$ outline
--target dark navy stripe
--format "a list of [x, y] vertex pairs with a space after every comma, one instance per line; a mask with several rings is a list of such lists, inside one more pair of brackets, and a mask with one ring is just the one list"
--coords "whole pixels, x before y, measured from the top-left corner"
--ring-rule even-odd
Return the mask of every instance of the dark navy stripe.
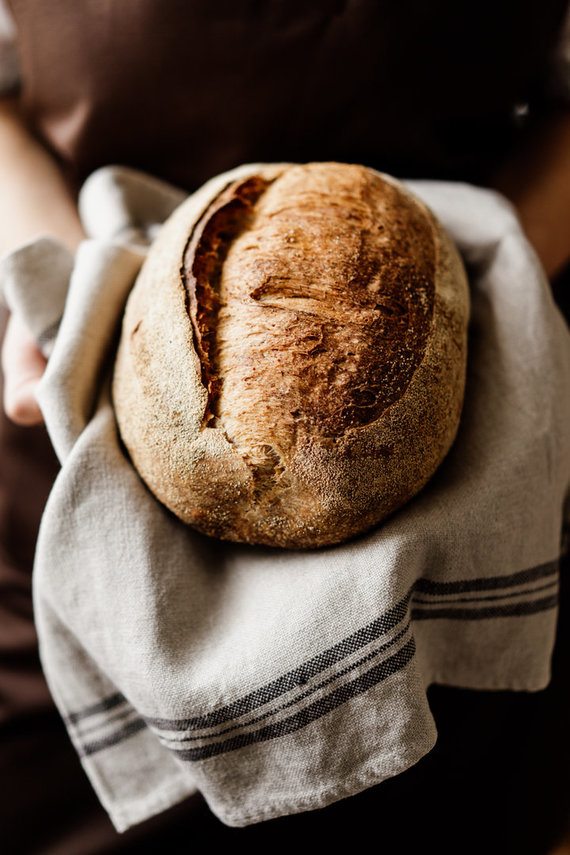
[[[284, 736], [304, 727], [349, 700], [368, 690], [403, 668], [410, 662], [415, 653], [415, 643], [412, 637], [400, 650], [368, 671], [336, 689], [329, 695], [314, 702], [286, 719], [253, 732], [240, 734], [228, 740], [201, 747], [178, 750], [172, 746], [168, 746], [179, 759], [193, 761], [200, 760], [256, 743]], [[79, 751], [80, 756], [87, 757], [107, 748], [115, 745], [142, 730], [146, 725], [142, 719], [137, 718], [113, 734], [95, 741], [82, 745]]]
[[[408, 613], [409, 595], [381, 616], [327, 650], [273, 681], [224, 707], [199, 716], [183, 719], [147, 718], [146, 722], [160, 729], [175, 731], [209, 729], [252, 712], [295, 688], [301, 687], [318, 674], [389, 632], [399, 624]], [[559, 562], [555, 561], [506, 576], [438, 583], [423, 579], [418, 580], [413, 588], [427, 595], [438, 594], [442, 595], [473, 591], [494, 590], [526, 584], [556, 574]], [[471, 620], [528, 615], [557, 607], [558, 597], [554, 595], [543, 599], [492, 607], [466, 609], [453, 607], [453, 600], [444, 608], [417, 608], [418, 600], [412, 611], [412, 617], [421, 620], [448, 618], [456, 620]], [[119, 692], [99, 702], [65, 717], [66, 723], [72, 724], [127, 702]], [[115, 744], [146, 726], [142, 718], [124, 727], [113, 736], [89, 743], [84, 748], [87, 754]], [[295, 704], [313, 692], [309, 690], [283, 707]], [[531, 591], [502, 595], [510, 599], [522, 593], [535, 593]], [[474, 598], [472, 602], [491, 598]], [[262, 715], [256, 721], [263, 720], [267, 715]], [[418, 601], [423, 605], [433, 601]], [[331, 697], [342, 691], [342, 686]], [[245, 734], [234, 739], [247, 738]], [[395, 638], [402, 637], [404, 630]], [[321, 682], [321, 687], [330, 681]], [[232, 725], [226, 732], [235, 729]], [[343, 673], [351, 671], [350, 666]], [[338, 672], [331, 680], [338, 678]]]
[[413, 637], [394, 655], [348, 683], [340, 687], [327, 696], [314, 702], [283, 721], [263, 727], [257, 731], [238, 735], [228, 740], [210, 745], [173, 752], [179, 759], [194, 762], [263, 742], [289, 735], [317, 720], [346, 702], [367, 691], [404, 668], [412, 659], [415, 653], [415, 645]]
[[125, 704], [124, 708], [105, 717], [103, 721], [100, 720], [95, 723], [89, 722], [83, 724], [75, 725], [76, 732], [79, 739], [84, 740], [89, 739], [90, 735], [99, 731], [107, 729], [118, 724], [133, 714], [134, 710], [130, 705]]
[[[391, 640], [340, 671], [335, 673], [325, 680], [321, 681], [310, 689], [278, 707], [274, 707], [261, 715], [242, 724], [236, 724], [212, 734], [189, 736], [174, 740], [173, 746], [189, 742], [195, 742], [208, 739], [218, 739], [230, 732], [254, 725], [295, 705], [333, 682], [355, 670], [395, 645], [410, 629], [410, 622]], [[163, 736], [164, 743], [168, 742], [168, 736]]]
[[136, 718], [111, 735], [80, 745], [78, 749], [78, 754], [82, 757], [90, 756], [102, 750], [113, 746], [125, 740], [146, 728], [145, 722], [141, 718]]
[[456, 603], [474, 603], [519, 598], [525, 596], [529, 596], [554, 587], [558, 585], [558, 578], [544, 585], [530, 589], [525, 589], [521, 591], [511, 592], [505, 594], [484, 596], [485, 597], [459, 597], [453, 600], [449, 600], [449, 598], [424, 600], [416, 597], [413, 600], [414, 605], [419, 604], [425, 605], [440, 604], [452, 605]]
[[392, 630], [396, 626], [407, 616], [409, 596], [406, 597], [380, 617], [322, 653], [314, 657], [286, 674], [230, 704], [210, 713], [191, 718], [175, 720], [160, 718], [146, 718], [147, 722], [160, 729], [181, 730], [208, 729], [251, 712], [293, 689], [304, 685], [313, 677]]
[[[316, 720], [347, 701], [368, 690], [407, 665], [415, 655], [415, 643], [412, 637], [399, 651], [363, 674], [340, 687], [324, 698], [318, 700], [284, 720], [252, 732], [239, 734], [227, 740], [200, 747], [179, 750], [171, 748], [178, 758], [187, 761], [197, 761], [290, 734]], [[447, 618], [465, 620], [472, 620], [532, 614], [557, 607], [559, 597], [555, 595], [540, 600], [494, 607], [467, 609], [412, 609], [412, 619], [436, 619]], [[147, 725], [140, 719], [136, 719], [111, 736], [83, 745], [80, 751], [81, 756], [89, 756], [99, 751], [112, 746], [142, 730]]]
[[558, 559], [527, 570], [508, 575], [449, 582], [436, 582], [423, 578], [418, 579], [414, 587], [416, 591], [427, 594], [442, 595], [475, 591], [495, 590], [505, 588], [514, 587], [532, 582], [555, 574], [558, 570]]
[[429, 620], [445, 618], [456, 620], [477, 620], [504, 617], [508, 617], [528, 615], [556, 608], [558, 604], [558, 595], [554, 595], [542, 599], [511, 604], [502, 606], [470, 609], [460, 608], [438, 608], [432, 609], [412, 608], [412, 618], [419, 620]]
[[112, 709], [127, 701], [122, 694], [118, 692], [98, 702], [86, 707], [79, 711], [70, 713], [69, 715], [63, 717], [65, 723], [70, 725], [92, 716]]

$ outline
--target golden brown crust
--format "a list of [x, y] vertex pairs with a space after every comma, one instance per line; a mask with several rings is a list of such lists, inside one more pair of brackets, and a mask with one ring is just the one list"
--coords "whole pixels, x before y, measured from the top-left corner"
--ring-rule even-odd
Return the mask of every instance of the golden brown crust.
[[154, 494], [184, 520], [208, 534], [234, 540], [292, 547], [309, 547], [339, 542], [374, 525], [417, 492], [437, 467], [455, 436], [462, 402], [466, 352], [467, 284], [457, 253], [428, 210], [395, 181], [363, 167], [339, 164], [246, 166], [215, 179], [176, 211], [152, 249], [128, 304], [114, 382], [115, 405], [121, 434], [137, 468]]

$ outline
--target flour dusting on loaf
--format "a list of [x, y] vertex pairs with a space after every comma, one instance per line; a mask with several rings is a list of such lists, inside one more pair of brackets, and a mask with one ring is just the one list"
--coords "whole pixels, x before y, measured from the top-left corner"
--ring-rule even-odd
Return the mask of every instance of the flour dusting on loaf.
[[467, 282], [458, 254], [430, 211], [395, 180], [359, 165], [316, 163], [304, 165], [245, 166], [212, 180], [176, 210], [153, 245], [128, 302], [114, 376], [113, 393], [119, 430], [136, 468], [153, 493], [181, 519], [207, 534], [232, 540], [295, 548], [315, 547], [340, 542], [375, 525], [418, 492], [445, 456], [457, 432], [464, 390], [468, 307]]

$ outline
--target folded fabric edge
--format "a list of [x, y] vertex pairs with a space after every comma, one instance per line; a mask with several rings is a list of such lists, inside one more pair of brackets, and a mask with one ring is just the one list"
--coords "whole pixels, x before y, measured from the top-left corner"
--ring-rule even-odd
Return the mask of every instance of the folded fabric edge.
[[349, 798], [400, 774], [413, 766], [431, 751], [435, 745], [435, 737], [432, 744], [406, 759], [398, 769], [386, 774], [379, 770], [372, 770], [365, 774], [356, 774], [348, 778], [342, 787], [333, 787], [324, 790], [310, 798], [299, 800], [272, 801], [264, 810], [252, 813], [234, 812], [228, 812], [209, 806], [221, 822], [231, 827], [245, 827], [277, 818], [324, 808], [345, 798]]
[[187, 192], [149, 174], [122, 165], [109, 165], [100, 168], [91, 173], [80, 190], [78, 202], [80, 216], [86, 232], [90, 237], [132, 243], [150, 243], [155, 236], [154, 231], [187, 197]]
[[[261, 810], [233, 810], [224, 802], [211, 797], [206, 793], [201, 793], [213, 814], [226, 826], [239, 828], [282, 817], [324, 808], [343, 799], [351, 797], [400, 774], [413, 766], [431, 751], [436, 743], [437, 735], [434, 724], [431, 739], [407, 754], [388, 773], [381, 768], [381, 764], [368, 763], [369, 768], [348, 776], [340, 786], [330, 786], [305, 797], [291, 797], [284, 799], [268, 799]], [[199, 791], [198, 787], [190, 787], [187, 780], [178, 779], [143, 797], [118, 805], [106, 797], [103, 778], [91, 763], [83, 761], [84, 768], [97, 792], [99, 798], [117, 831], [121, 833], [182, 802]]]
[[[162, 813], [198, 793], [197, 788], [189, 785], [187, 781], [180, 779], [165, 785], [151, 794], [139, 799], [118, 808], [114, 802], [105, 799], [104, 791], [96, 786], [97, 794], [116, 831], [122, 834], [134, 826], [138, 825]], [[95, 775], [90, 771], [84, 770], [95, 787]]]
[[371, 768], [368, 772], [349, 776], [341, 787], [330, 787], [307, 799], [285, 800], [276, 800], [267, 805], [266, 809], [256, 812], [246, 813], [237, 811], [233, 812], [214, 809], [209, 805], [217, 817], [225, 824], [231, 827], [243, 827], [281, 817], [324, 808], [343, 799], [351, 797], [402, 773], [416, 764], [434, 748], [436, 741], [436, 733], [432, 743], [418, 751], [407, 756], [401, 767], [387, 774], [380, 769]]
[[9, 310], [20, 318], [37, 341], [42, 351], [47, 358], [50, 354], [63, 312], [69, 283], [74, 263], [74, 255], [59, 241], [46, 235], [25, 243], [0, 259], [0, 298]]

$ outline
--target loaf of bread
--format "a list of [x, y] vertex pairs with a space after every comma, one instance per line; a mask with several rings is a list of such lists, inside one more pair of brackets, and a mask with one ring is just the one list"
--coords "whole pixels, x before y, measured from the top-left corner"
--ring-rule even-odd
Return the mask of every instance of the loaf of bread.
[[153, 494], [179, 518], [205, 534], [235, 541], [292, 548], [315, 547], [337, 543], [370, 529], [405, 503], [423, 487], [449, 450], [457, 431], [464, 392], [468, 298], [467, 281], [458, 253], [432, 213], [396, 180], [359, 165], [312, 163], [244, 166], [216, 178], [184, 202], [167, 221], [151, 248], [128, 301], [114, 373], [113, 398], [120, 434], [136, 469]]

